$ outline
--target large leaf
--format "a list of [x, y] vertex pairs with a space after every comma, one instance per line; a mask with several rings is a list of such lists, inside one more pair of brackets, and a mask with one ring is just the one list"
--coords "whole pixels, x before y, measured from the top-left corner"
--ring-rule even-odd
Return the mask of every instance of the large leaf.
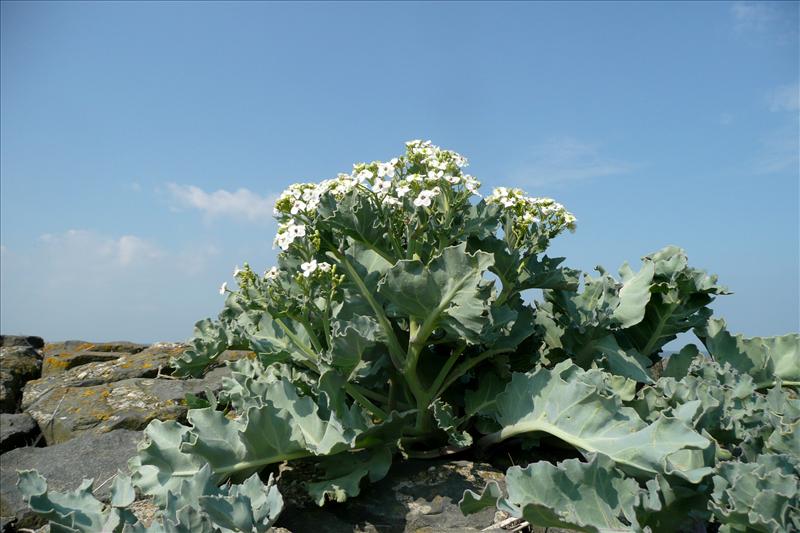
[[48, 520], [52, 531], [67, 531], [92, 532], [99, 531], [116, 532], [121, 531], [125, 523], [131, 524], [137, 521], [132, 512], [126, 508], [133, 500], [133, 490], [130, 484], [130, 478], [119, 473], [112, 486], [111, 495], [112, 505], [106, 506], [92, 495], [92, 479], [84, 480], [76, 490], [63, 493], [48, 492], [46, 480], [34, 470], [19, 471], [18, 489], [33, 511], [40, 516]]
[[181, 376], [198, 376], [223, 352], [233, 344], [233, 340], [225, 325], [219, 321], [214, 321], [208, 318], [195, 323], [194, 332], [188, 348], [170, 360], [170, 365], [175, 368], [175, 374]]
[[489, 236], [482, 239], [473, 238], [468, 241], [468, 251], [480, 250], [494, 254], [494, 263], [489, 269], [500, 278], [505, 290], [509, 295], [533, 288], [565, 290], [573, 291], [577, 289], [579, 281], [579, 271], [559, 266], [563, 263], [564, 258], [550, 258], [546, 255], [541, 258], [535, 254], [527, 255], [523, 258], [518, 250], [509, 250], [507, 243], [503, 240], [493, 236]]
[[[371, 248], [382, 255], [388, 256], [391, 252], [391, 248], [386, 237], [388, 228], [375, 203], [368, 196], [352, 193], [341, 198], [337, 198], [331, 195], [327, 195], [321, 200], [318, 212], [327, 227], [351, 238]], [[341, 235], [336, 237], [342, 239]]]
[[711, 314], [711, 310], [707, 307], [715, 295], [728, 294], [727, 290], [716, 284], [717, 277], [688, 266], [688, 260], [683, 250], [673, 246], [669, 246], [645, 257], [644, 262], [653, 264], [654, 274], [650, 291], [652, 293], [642, 320], [618, 333], [618, 337], [637, 350], [641, 354], [654, 360], [664, 345], [673, 340], [681, 333], [703, 324]]
[[426, 265], [418, 260], [399, 260], [387, 273], [379, 288], [380, 293], [405, 313], [420, 320], [449, 330], [472, 343], [480, 343], [482, 331], [487, 327], [489, 315], [489, 292], [483, 288], [482, 277], [493, 261], [492, 255], [481, 251], [469, 255], [466, 251], [466, 244], [445, 248], [440, 255], [435, 257]]
[[459, 430], [459, 420], [455, 415], [452, 406], [438, 398], [431, 405], [431, 410], [439, 428], [443, 430], [448, 436], [448, 441], [453, 445], [459, 447], [467, 447], [472, 445], [473, 440], [471, 435], [468, 432]]
[[328, 500], [343, 502], [349, 497], [354, 497], [360, 494], [360, 484], [366, 476], [370, 482], [377, 482], [387, 474], [391, 465], [392, 452], [388, 446], [352, 453], [346, 453], [321, 459], [319, 465], [325, 471], [324, 480], [311, 482], [307, 486], [309, 493], [318, 505], [322, 505]]
[[711, 443], [680, 420], [661, 416], [651, 424], [644, 422], [632, 408], [624, 407], [620, 398], [599, 390], [597, 386], [581, 379], [582, 371], [567, 361], [550, 370], [542, 368], [527, 374], [515, 373], [505, 391], [497, 397], [495, 418], [502, 427], [500, 431], [483, 438], [480, 444], [489, 445], [521, 434], [541, 432], [552, 435], [584, 452], [598, 452], [608, 456], [622, 468], [637, 475], [650, 476], [661, 473], [674, 473], [696, 483], [711, 470], [692, 466], [684, 468], [667, 460], [677, 452], [694, 449], [701, 450], [707, 448]]
[[[506, 474], [507, 498], [497, 498], [497, 507], [515, 517], [526, 519], [532, 526], [568, 528], [572, 530], [596, 533], [627, 531], [641, 531], [636, 522], [636, 508], [641, 490], [635, 479], [627, 478], [614, 467], [613, 461], [601, 455], [593, 455], [587, 463], [574, 459], [564, 461], [555, 465], [542, 461], [530, 464], [527, 468], [511, 467]], [[464, 512], [477, 511], [489, 502], [498, 492], [496, 487], [491, 487], [479, 496], [470, 491], [466, 492], [460, 505]]]
[[774, 533], [800, 530], [800, 465], [796, 456], [776, 455], [760, 455], [755, 463], [744, 463], [737, 461], [721, 463], [713, 479], [714, 489], [709, 506], [718, 521], [724, 524], [720, 531], [760, 531]]
[[740, 335], [732, 335], [726, 329], [725, 321], [720, 319], [711, 319], [702, 327], [698, 328], [696, 332], [703, 342], [714, 360], [723, 363], [727, 363], [740, 372], [751, 375], [759, 388], [771, 386], [778, 379], [800, 385], [800, 334], [794, 333], [776, 337], [759, 337], [747, 338]]

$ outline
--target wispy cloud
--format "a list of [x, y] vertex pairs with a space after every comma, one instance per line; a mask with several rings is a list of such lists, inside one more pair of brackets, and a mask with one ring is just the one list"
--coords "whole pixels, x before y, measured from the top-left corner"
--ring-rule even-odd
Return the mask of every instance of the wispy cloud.
[[624, 174], [630, 172], [633, 168], [632, 164], [609, 157], [602, 154], [598, 145], [581, 141], [571, 137], [563, 137], [549, 140], [534, 148], [520, 170], [515, 173], [518, 181], [533, 185], [538, 185], [583, 180]]
[[780, 44], [791, 42], [789, 38], [797, 33], [797, 7], [796, 2], [738, 1], [732, 3], [730, 8], [734, 31], [740, 35], [763, 36]]
[[207, 192], [200, 188], [192, 185], [180, 185], [173, 183], [168, 183], [167, 188], [175, 204], [174, 207], [195, 209], [201, 211], [209, 218], [225, 217], [252, 222], [269, 221], [272, 216], [273, 206], [277, 195], [261, 196], [245, 188], [240, 188], [233, 192], [222, 189], [211, 192]]
[[800, 111], [800, 81], [794, 83], [780, 86], [767, 94], [767, 101], [770, 111], [777, 112], [784, 111], [795, 112]]
[[191, 333], [191, 323], [208, 313], [201, 303], [219, 300], [215, 290], [219, 277], [228, 271], [228, 260], [214, 247], [206, 243], [188, 243], [175, 250], [168, 250], [156, 242], [136, 235], [109, 236], [93, 230], [74, 229], [63, 232], [42, 235], [36, 242], [3, 249], [0, 283], [3, 296], [0, 320], [4, 331], [47, 336], [52, 340], [83, 337], [92, 340], [123, 338], [146, 341], [179, 339]]
[[763, 31], [767, 29], [771, 23], [777, 19], [778, 14], [774, 6], [767, 2], [734, 2], [731, 6], [731, 13], [734, 19], [735, 28], [737, 32], [756, 31]]
[[45, 244], [46, 251], [55, 256], [73, 256], [83, 258], [83, 262], [89, 262], [93, 265], [102, 268], [106, 268], [110, 265], [125, 267], [132, 266], [139, 263], [147, 263], [165, 256], [164, 252], [153, 243], [133, 235], [124, 235], [118, 238], [105, 237], [91, 231], [73, 229], [59, 235], [47, 234], [40, 236], [40, 241]]
[[762, 139], [760, 150], [754, 165], [754, 171], [758, 174], [772, 174], [790, 171], [796, 175], [800, 168], [800, 156], [798, 148], [800, 141], [796, 128], [792, 127], [776, 131]]

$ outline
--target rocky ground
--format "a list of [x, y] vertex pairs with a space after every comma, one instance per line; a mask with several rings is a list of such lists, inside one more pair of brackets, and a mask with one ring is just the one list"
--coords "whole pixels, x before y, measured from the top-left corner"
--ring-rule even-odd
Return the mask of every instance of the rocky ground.
[[[153, 418], [183, 420], [188, 409], [185, 399], [187, 393], [203, 396], [206, 390], [219, 391], [227, 368], [214, 368], [201, 379], [175, 379], [168, 375], [167, 361], [186, 347], [172, 342], [146, 345], [123, 342], [96, 343], [73, 341], [46, 344], [40, 337], [3, 336], [0, 348], [0, 526], [2, 532], [39, 527], [42, 523], [30, 513], [16, 488], [17, 470], [35, 469], [48, 478], [48, 486], [56, 491], [74, 490], [84, 478], [93, 478], [95, 496], [107, 499], [112, 480], [118, 469], [127, 471], [127, 460], [134, 455], [144, 428]], [[279, 483], [287, 505], [279, 520], [277, 531], [298, 533], [403, 532], [474, 532], [490, 528], [505, 518], [490, 511], [464, 518], [456, 505], [465, 489], [480, 490], [488, 479], [502, 479], [501, 471], [488, 464], [457, 457], [449, 460], [407, 461], [395, 465], [387, 478], [363, 491], [362, 495], [342, 504], [331, 503], [320, 509], [306, 497], [302, 485], [309, 473], [302, 463], [281, 466]], [[144, 518], [153, 513], [153, 506], [143, 499], [135, 503], [135, 513]], [[242, 352], [228, 352], [223, 360], [247, 355]]]

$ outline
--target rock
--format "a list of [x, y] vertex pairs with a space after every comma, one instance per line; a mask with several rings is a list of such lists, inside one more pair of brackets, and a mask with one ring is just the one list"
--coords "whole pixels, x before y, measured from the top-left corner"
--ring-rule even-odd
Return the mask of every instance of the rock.
[[55, 491], [75, 490], [84, 478], [94, 478], [95, 496], [104, 501], [108, 500], [111, 483], [110, 478], [119, 470], [127, 472], [127, 460], [136, 454], [136, 447], [142, 436], [141, 432], [121, 429], [100, 435], [84, 435], [63, 444], [43, 448], [27, 447], [14, 449], [0, 456], [0, 514], [5, 522], [14, 521], [14, 528], [32, 528], [44, 523], [28, 509], [16, 487], [17, 470], [34, 469], [47, 478], [48, 488]]
[[186, 394], [203, 395], [207, 389], [217, 392], [221, 389], [221, 377], [227, 373], [227, 369], [220, 368], [201, 379], [176, 380], [168, 379], [134, 378], [106, 384], [82, 387], [59, 387], [44, 395], [34, 404], [27, 411], [36, 421], [48, 445], [64, 442], [84, 433], [103, 433], [118, 429], [142, 430], [152, 419], [169, 420], [183, 420], [188, 409], [185, 400]]
[[72, 368], [94, 362], [113, 361], [127, 354], [123, 352], [82, 351], [80, 352], [72, 352], [60, 353], [53, 355], [45, 355], [42, 366], [41, 376], [46, 377], [52, 375], [60, 374]]
[[135, 354], [144, 350], [149, 346], [142, 344], [137, 344], [123, 341], [103, 343], [93, 343], [82, 341], [67, 341], [56, 343], [48, 343], [44, 349], [44, 359], [42, 371], [42, 376], [58, 374], [75, 367], [93, 362], [113, 360], [127, 354]]
[[28, 410], [46, 394], [58, 388], [69, 387], [82, 387], [114, 382], [134, 378], [153, 377], [157, 375], [159, 368], [167, 367], [170, 358], [185, 349], [185, 345], [177, 345], [157, 344], [136, 353], [125, 354], [113, 360], [87, 363], [55, 375], [50, 375], [27, 383], [23, 391], [21, 406], [22, 410]]
[[34, 419], [29, 415], [24, 413], [18, 414], [1, 413], [0, 416], [0, 453], [4, 453], [18, 447], [34, 444], [33, 443], [39, 434], [39, 429]]
[[0, 335], [0, 346], [21, 346], [25, 347], [30, 346], [40, 351], [44, 346], [44, 342], [42, 338], [37, 336], [22, 336]]
[[[504, 477], [502, 472], [487, 464], [464, 461], [449, 461], [445, 460], [425, 461], [398, 461], [384, 480], [364, 488], [359, 496], [342, 503], [329, 502], [322, 508], [314, 506], [311, 502], [297, 504], [298, 498], [287, 499], [288, 505], [276, 524], [292, 531], [312, 531], [320, 529], [319, 524], [325, 524], [325, 531], [333, 533], [374, 532], [399, 533], [461, 533], [478, 532], [494, 524], [495, 509], [488, 509], [474, 515], [464, 516], [457, 505], [465, 490], [470, 489], [480, 492], [488, 480], [496, 480], [502, 484]], [[294, 483], [289, 475], [284, 483]], [[293, 489], [289, 488], [285, 491], [291, 493]]]
[[20, 402], [21, 390], [27, 382], [40, 376], [42, 362], [40, 352], [30, 344], [24, 345], [17, 343], [13, 345], [4, 345], [8, 337], [4, 337], [4, 343], [0, 350], [0, 412], [12, 413], [17, 411]]
[[63, 341], [65, 342], [48, 343], [44, 345], [44, 352], [46, 356], [69, 353], [73, 353], [90, 351], [95, 352], [112, 352], [137, 353], [147, 348], [147, 344], [140, 344], [124, 341], [95, 343], [77, 340]]

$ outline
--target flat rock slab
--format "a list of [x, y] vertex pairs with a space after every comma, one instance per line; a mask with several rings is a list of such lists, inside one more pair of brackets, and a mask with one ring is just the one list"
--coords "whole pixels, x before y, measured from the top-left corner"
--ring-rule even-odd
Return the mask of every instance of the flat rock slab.
[[128, 354], [124, 352], [83, 351], [81, 352], [72, 352], [60, 353], [52, 355], [45, 355], [42, 366], [42, 377], [53, 375], [60, 374], [72, 368], [94, 362], [111, 361], [118, 359], [123, 356]]
[[134, 378], [101, 385], [82, 387], [59, 387], [48, 393], [26, 411], [35, 419], [48, 445], [62, 443], [84, 433], [104, 433], [117, 429], [142, 430], [152, 419], [169, 420], [183, 420], [188, 409], [185, 400], [187, 394], [201, 395], [207, 390], [217, 393], [221, 388], [221, 377], [229, 372], [221, 368], [211, 372], [203, 379], [174, 380], [166, 379]]
[[99, 362], [89, 362], [63, 372], [27, 382], [22, 394], [21, 409], [28, 410], [44, 396], [58, 388], [71, 387], [82, 387], [110, 383], [134, 378], [155, 377], [160, 369], [168, 366], [169, 359], [186, 348], [182, 345], [167, 345], [161, 344], [152, 346], [139, 352], [123, 354], [110, 360]]
[[147, 348], [150, 345], [129, 342], [125, 341], [105, 342], [90, 342], [78, 340], [71, 340], [67, 341], [50, 343], [45, 344], [43, 349], [45, 356], [89, 351], [100, 352], [114, 352], [137, 353]]
[[23, 346], [25, 347], [30, 346], [36, 349], [42, 349], [45, 343], [41, 337], [35, 336], [0, 335], [0, 346]]
[[12, 413], [17, 411], [20, 403], [22, 387], [29, 381], [40, 377], [42, 362], [42, 354], [30, 344], [26, 346], [16, 344], [9, 346], [3, 345], [0, 349], [0, 412]]
[[[489, 480], [496, 480], [502, 484], [504, 477], [502, 472], [487, 464], [464, 461], [448, 461], [444, 460], [418, 461], [396, 461], [386, 479], [377, 483], [363, 486], [361, 494], [342, 503], [328, 502], [321, 509], [310, 502], [285, 496], [289, 504], [276, 524], [294, 532], [322, 530], [320, 525], [325, 524], [325, 532], [336, 533], [373, 532], [388, 533], [467, 533], [478, 532], [495, 524], [495, 509], [487, 509], [474, 515], [464, 516], [458, 507], [458, 502], [467, 488], [479, 492]], [[295, 491], [290, 488], [285, 491], [290, 494]], [[294, 483], [289, 475], [287, 483]]]
[[0, 453], [4, 453], [15, 448], [33, 444], [40, 432], [36, 421], [29, 415], [25, 413], [14, 414], [2, 413], [0, 416]]
[[48, 488], [57, 491], [75, 490], [84, 478], [94, 479], [95, 496], [104, 501], [108, 500], [111, 482], [107, 482], [102, 487], [96, 488], [111, 478], [119, 470], [128, 473], [127, 461], [136, 454], [137, 443], [142, 439], [142, 431], [117, 430], [100, 435], [84, 435], [63, 444], [42, 448], [27, 447], [15, 449], [0, 456], [0, 515], [3, 523], [13, 522], [16, 528], [35, 527], [44, 523], [29, 511], [16, 487], [17, 470], [34, 469], [47, 478]]

